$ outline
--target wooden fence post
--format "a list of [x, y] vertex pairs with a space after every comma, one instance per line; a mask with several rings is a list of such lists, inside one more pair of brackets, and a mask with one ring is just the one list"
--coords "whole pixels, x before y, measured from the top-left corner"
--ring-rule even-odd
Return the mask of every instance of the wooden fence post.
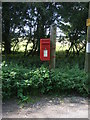
[[86, 48], [86, 52], [85, 65], [85, 71], [89, 73], [90, 73], [90, 1], [89, 3], [89, 9], [88, 14], [87, 27], [87, 41]]
[[[85, 63], [85, 70], [88, 74], [87, 84], [89, 95], [90, 98], [90, 1], [89, 3], [89, 8], [88, 13], [87, 26], [87, 39], [86, 50]], [[90, 103], [89, 102], [89, 104], [90, 104]]]
[[2, 61], [2, 2], [0, 2], [0, 119], [2, 119], [2, 69], [1, 65]]
[[55, 57], [56, 45], [56, 24], [52, 24], [50, 30], [50, 69], [55, 69], [55, 59], [56, 55]]

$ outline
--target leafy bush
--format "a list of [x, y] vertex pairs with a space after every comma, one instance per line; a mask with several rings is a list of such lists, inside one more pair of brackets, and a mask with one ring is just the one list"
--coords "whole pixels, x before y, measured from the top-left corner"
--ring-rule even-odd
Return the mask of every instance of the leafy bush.
[[87, 89], [86, 85], [87, 77], [88, 77], [86, 73], [85, 74], [84, 70], [81, 70], [77, 67], [79, 66], [76, 66], [71, 69], [68, 67], [63, 70], [57, 69], [54, 73], [53, 71], [52, 77], [53, 85], [55, 89], [57, 88], [58, 89], [64, 91], [62, 92], [67, 91], [77, 91], [79, 93], [83, 93], [83, 94], [87, 92], [88, 92]]
[[2, 91], [3, 99], [4, 99], [16, 96], [17, 97], [21, 99], [23, 101], [27, 101], [28, 97], [27, 96], [34, 93], [35, 92], [41, 94], [47, 94], [51, 92], [59, 92], [72, 91], [70, 92], [75, 91], [78, 93], [86, 94], [88, 93], [86, 85], [87, 75], [82, 68], [82, 70], [80, 70], [78, 66], [79, 65], [74, 66], [71, 68], [67, 65], [63, 68], [58, 68], [54, 70], [49, 71], [49, 69], [44, 66], [42, 66], [39, 68], [33, 67], [35, 68], [25, 68], [24, 66], [15, 64], [11, 62], [12, 63], [7, 64], [4, 62], [3, 61], [2, 68]]

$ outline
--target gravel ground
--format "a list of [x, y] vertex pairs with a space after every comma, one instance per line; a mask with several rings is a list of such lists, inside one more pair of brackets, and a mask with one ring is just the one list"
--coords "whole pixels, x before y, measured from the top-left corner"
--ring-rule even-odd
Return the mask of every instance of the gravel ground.
[[[88, 118], [88, 99], [86, 98], [74, 96], [64, 97], [51, 97], [47, 96], [49, 97], [43, 96], [45, 97], [42, 97], [38, 100], [35, 101], [37, 102], [24, 104], [24, 106], [18, 105], [18, 103], [16, 99], [14, 99], [7, 101], [3, 102], [2, 107], [2, 114], [3, 118]], [[36, 99], [35, 97], [34, 99]]]

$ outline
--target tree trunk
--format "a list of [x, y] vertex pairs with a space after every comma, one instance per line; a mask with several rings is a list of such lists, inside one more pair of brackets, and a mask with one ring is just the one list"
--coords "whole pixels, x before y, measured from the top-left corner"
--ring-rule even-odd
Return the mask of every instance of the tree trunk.
[[[8, 18], [6, 15], [3, 19], [4, 25], [4, 30], [1, 32], [3, 32], [2, 39], [4, 42], [4, 50], [5, 54], [10, 54], [11, 52], [11, 46], [10, 33], [9, 35], [10, 29], [10, 17], [9, 13], [10, 15], [9, 11], [9, 7], [5, 7], [5, 9], [7, 12]], [[5, 12], [4, 10], [3, 12]], [[8, 3], [8, 5], [9, 5], [9, 4]]]
[[4, 42], [4, 50], [5, 54], [10, 54], [11, 52], [11, 43], [9, 37], [9, 33], [7, 34], [5, 33], [2, 37], [2, 38]]
[[4, 45], [4, 53], [6, 54], [10, 54], [11, 52], [11, 44], [9, 40], [7, 38]]

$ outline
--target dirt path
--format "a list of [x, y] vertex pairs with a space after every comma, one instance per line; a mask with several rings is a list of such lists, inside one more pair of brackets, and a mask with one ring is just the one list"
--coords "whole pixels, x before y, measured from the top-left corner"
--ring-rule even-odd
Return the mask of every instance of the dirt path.
[[4, 102], [2, 106], [3, 118], [88, 118], [88, 99], [86, 98], [81, 97], [77, 97], [73, 96], [74, 97], [62, 97], [64, 98], [58, 97], [43, 97], [38, 100], [34, 103], [33, 104], [29, 103], [24, 105], [24, 107], [22, 107], [19, 105], [18, 105], [16, 100], [12, 100], [10, 101]]

